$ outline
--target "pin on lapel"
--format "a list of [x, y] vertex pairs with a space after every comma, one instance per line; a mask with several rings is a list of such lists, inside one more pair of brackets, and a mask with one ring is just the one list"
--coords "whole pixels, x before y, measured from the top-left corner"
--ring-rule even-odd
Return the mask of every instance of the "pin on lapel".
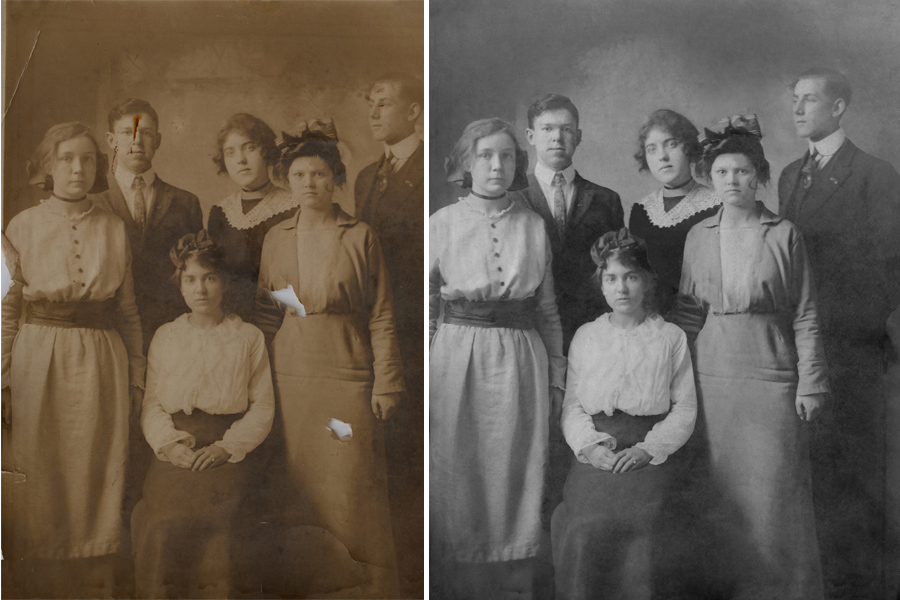
[[838, 185], [838, 182], [836, 178], [832, 177], [828, 179], [832, 185]]

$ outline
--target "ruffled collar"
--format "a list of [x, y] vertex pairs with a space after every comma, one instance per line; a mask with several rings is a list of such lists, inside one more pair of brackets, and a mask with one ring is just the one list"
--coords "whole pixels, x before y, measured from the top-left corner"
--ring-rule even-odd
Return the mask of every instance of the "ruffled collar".
[[468, 196], [459, 198], [459, 200], [466, 208], [483, 216], [489, 219], [497, 219], [503, 216], [512, 210], [516, 204], [515, 200], [511, 198], [508, 206], [499, 212], [488, 214], [484, 208], [484, 203], [490, 201], [482, 200], [470, 194]]
[[40, 203], [46, 210], [54, 215], [70, 221], [79, 221], [91, 214], [94, 211], [96, 204], [91, 200], [88, 209], [81, 213], [74, 215], [69, 215], [55, 207], [53, 204], [46, 199], [41, 199]]
[[241, 318], [236, 314], [232, 313], [225, 316], [222, 322], [210, 329], [204, 329], [191, 324], [189, 319], [190, 313], [184, 313], [174, 321], [180, 328], [192, 332], [191, 334], [205, 336], [227, 334], [228, 331], [239, 327], [243, 322]]
[[241, 230], [251, 229], [272, 217], [292, 209], [299, 205], [298, 201], [294, 199], [291, 193], [270, 183], [270, 188], [262, 199], [247, 213], [243, 213], [241, 194], [240, 190], [224, 199], [219, 205], [230, 225], [236, 229]]
[[678, 204], [669, 211], [665, 211], [662, 187], [637, 203], [643, 205], [650, 221], [654, 225], [661, 228], [673, 227], [699, 213], [720, 204], [720, 200], [712, 189], [697, 183]]
[[598, 319], [603, 324], [605, 328], [622, 337], [638, 337], [642, 339], [646, 339], [654, 336], [661, 328], [665, 321], [661, 316], [657, 315], [647, 316], [641, 324], [631, 329], [624, 329], [614, 325], [611, 321], [612, 312], [602, 314]]

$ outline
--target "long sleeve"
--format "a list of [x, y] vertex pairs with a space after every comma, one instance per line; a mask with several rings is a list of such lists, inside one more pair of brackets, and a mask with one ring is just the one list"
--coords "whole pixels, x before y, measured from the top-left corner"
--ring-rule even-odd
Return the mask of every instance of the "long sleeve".
[[830, 390], [828, 381], [823, 339], [821, 334], [817, 311], [815, 286], [803, 236], [797, 231], [790, 250], [792, 271], [791, 292], [796, 302], [793, 326], [798, 357], [798, 395], [807, 395], [825, 393]]
[[143, 354], [143, 345], [142, 328], [135, 299], [130, 246], [126, 244], [125, 251], [128, 257], [125, 275], [121, 285], [116, 291], [115, 297], [117, 306], [117, 329], [128, 353], [129, 367], [129, 384], [141, 388], [145, 388], [146, 360]]
[[594, 425], [592, 417], [588, 415], [578, 397], [578, 386], [584, 349], [577, 332], [569, 351], [567, 382], [561, 417], [561, 428], [567, 443], [573, 451], [580, 462], [587, 463], [587, 459], [583, 454], [583, 450], [596, 444], [603, 444], [614, 450], [617, 441], [609, 434], [597, 431]]
[[665, 462], [666, 458], [684, 445], [694, 431], [697, 414], [697, 400], [692, 362], [685, 335], [680, 335], [671, 352], [672, 378], [669, 388], [671, 408], [666, 418], [655, 424], [644, 440], [636, 445], [649, 453], [652, 457], [650, 463], [656, 465]]
[[400, 353], [389, 278], [380, 243], [373, 231], [368, 237], [366, 252], [368, 277], [369, 319], [369, 329], [374, 360], [373, 365], [375, 380], [372, 393], [378, 395], [403, 392], [405, 387], [402, 362]]
[[672, 310], [670, 314], [671, 322], [681, 328], [687, 335], [689, 346], [693, 347], [699, 333], [705, 324], [708, 308], [695, 294], [695, 286], [693, 274], [693, 258], [696, 243], [694, 236], [689, 233], [685, 244], [684, 257], [682, 263], [682, 274], [678, 293]]
[[23, 303], [23, 293], [24, 283], [14, 275], [6, 296], [2, 301], [2, 386], [6, 388], [10, 387], [10, 373], [12, 346], [18, 332]]
[[230, 462], [237, 463], [262, 443], [271, 430], [274, 416], [274, 393], [270, 365], [263, 334], [256, 331], [251, 345], [247, 365], [250, 372], [248, 390], [248, 410], [241, 419], [232, 424], [221, 440], [214, 443], [231, 453]]
[[434, 220], [430, 220], [430, 233], [429, 238], [430, 244], [429, 261], [429, 341], [433, 338], [437, 330], [438, 322], [440, 316], [441, 296], [441, 287], [444, 283], [441, 275], [438, 247], [439, 234], [434, 224]]
[[563, 353], [563, 336], [561, 323], [555, 296], [551, 260], [552, 255], [549, 243], [546, 243], [547, 257], [545, 274], [535, 293], [537, 304], [537, 328], [545, 347], [549, 360], [549, 377], [550, 385], [565, 390], [566, 380], [566, 359]]
[[270, 276], [270, 267], [274, 262], [275, 258], [274, 254], [275, 250], [271, 237], [267, 235], [263, 244], [260, 266], [260, 271], [254, 309], [253, 322], [264, 334], [267, 345], [271, 347], [272, 340], [282, 325], [284, 318], [284, 311], [275, 301], [269, 292], [281, 289], [281, 287], [276, 287]]
[[141, 415], [141, 425], [145, 438], [159, 460], [169, 461], [162, 451], [165, 447], [173, 443], [183, 443], [192, 449], [197, 441], [193, 436], [185, 432], [177, 430], [171, 417], [161, 405], [157, 394], [159, 385], [159, 371], [158, 366], [166, 353], [164, 336], [158, 334], [153, 337], [148, 353], [148, 364], [145, 390]]

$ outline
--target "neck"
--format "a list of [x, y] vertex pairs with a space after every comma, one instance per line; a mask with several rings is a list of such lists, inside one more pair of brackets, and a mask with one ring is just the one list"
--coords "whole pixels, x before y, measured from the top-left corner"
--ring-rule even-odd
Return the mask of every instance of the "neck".
[[663, 192], [664, 196], [670, 196], [685, 195], [693, 188], [695, 183], [691, 175], [688, 173], [687, 179], [679, 183], [671, 185], [664, 185], [664, 189]]
[[723, 210], [720, 225], [724, 227], [734, 228], [757, 223], [761, 212], [758, 203], [754, 201], [751, 206], [735, 206], [731, 204], [723, 204]]
[[642, 324], [646, 318], [646, 312], [642, 309], [641, 309], [632, 313], [621, 313], [614, 311], [613, 312], [610, 317], [610, 322], [615, 326], [621, 329], [627, 330], [631, 330]]
[[473, 189], [469, 196], [470, 201], [479, 207], [485, 214], [490, 215], [498, 214], [504, 210], [510, 205], [511, 201], [509, 197], [506, 193], [498, 197], [489, 197], [486, 195], [478, 193]]
[[302, 206], [298, 214], [298, 226], [303, 229], [312, 229], [323, 228], [332, 224], [336, 221], [335, 211], [330, 204], [327, 207], [317, 208]]
[[500, 200], [506, 196], [506, 192], [495, 196], [482, 194], [477, 192], [473, 189], [470, 193], [479, 198], [485, 200]]
[[840, 129], [840, 123], [831, 130], [821, 134], [808, 136], [810, 140], [814, 143], [818, 142], [828, 137], [836, 132]]
[[53, 206], [58, 210], [70, 216], [84, 213], [90, 206], [90, 201], [86, 196], [78, 199], [71, 199], [63, 197], [53, 193], [47, 202]]
[[190, 323], [194, 326], [201, 329], [212, 329], [219, 325], [224, 319], [225, 315], [220, 306], [217, 310], [210, 313], [200, 313], [192, 312], [188, 318]]
[[573, 164], [571, 160], [563, 164], [561, 164], [556, 166], [552, 166], [545, 163], [541, 162], [542, 166], [554, 172], [560, 172], [567, 169]]
[[251, 185], [250, 189], [244, 188], [241, 189], [241, 198], [247, 200], [258, 199], [264, 196], [264, 194], [257, 193], [267, 189], [271, 185], [270, 181], [266, 180], [266, 182], [261, 185], [255, 187]]
[[393, 146], [402, 141], [406, 139], [414, 133], [416, 129], [413, 129], [407, 132], [401, 133], [398, 137], [391, 140], [385, 140], [384, 143], [388, 146]]

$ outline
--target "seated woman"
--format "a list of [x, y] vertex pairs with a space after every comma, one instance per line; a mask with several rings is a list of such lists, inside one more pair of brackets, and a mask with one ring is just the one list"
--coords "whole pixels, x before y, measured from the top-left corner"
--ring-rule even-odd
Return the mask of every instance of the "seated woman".
[[634, 156], [641, 172], [647, 170], [663, 186], [635, 203], [630, 213], [629, 228], [632, 234], [646, 241], [649, 262], [657, 275], [657, 304], [660, 314], [667, 315], [672, 308], [679, 288], [685, 238], [694, 225], [715, 213], [720, 202], [718, 196], [709, 188], [694, 180], [691, 167], [701, 157], [701, 149], [697, 139], [698, 131], [687, 118], [672, 110], [661, 109], [652, 113], [638, 132], [638, 150]]
[[[303, 307], [306, 316], [282, 313], [282, 306], [264, 302], [265, 294], [258, 295], [261, 324], [273, 338], [272, 345], [275, 383], [278, 389], [287, 475], [281, 495], [288, 524], [317, 526], [331, 533], [365, 570], [365, 581], [357, 589], [349, 577], [342, 597], [396, 597], [398, 585], [389, 507], [383, 424], [396, 411], [404, 385], [389, 280], [379, 240], [369, 226], [352, 217], [332, 201], [334, 190], [346, 181], [346, 169], [341, 159], [333, 123], [316, 121], [297, 137], [282, 134], [284, 146], [275, 174], [287, 182], [300, 207], [295, 216], [274, 226], [266, 237], [262, 253], [259, 286], [272, 292], [291, 285]], [[334, 419], [350, 425], [346, 433]]]
[[[169, 253], [175, 266], [174, 278], [191, 312], [159, 328], [150, 344], [146, 393], [141, 418], [143, 432], [156, 457], [144, 482], [143, 497], [132, 514], [132, 535], [138, 598], [193, 597], [207, 585], [222, 598], [229, 590], [214, 585], [229, 585], [228, 532], [241, 505], [251, 464], [245, 457], [263, 441], [273, 424], [274, 396], [268, 356], [262, 332], [222, 307], [230, 283], [217, 247], [204, 231], [184, 236]], [[213, 567], [201, 575], [197, 572], [207, 551], [212, 555]]]
[[694, 339], [698, 389], [708, 442], [710, 480], [705, 488], [717, 492], [709, 514], [722, 542], [714, 557], [732, 559], [732, 564], [713, 569], [724, 576], [729, 598], [752, 599], [817, 600], [824, 596], [814, 516], [808, 442], [808, 423], [817, 417], [829, 388], [815, 293], [804, 238], [798, 229], [756, 201], [757, 188], [770, 180], [756, 115], [725, 118], [723, 132], [706, 131], [700, 142], [705, 150], [697, 174], [710, 179], [723, 204], [718, 213], [695, 226], [687, 236], [680, 293], [672, 318]]
[[665, 499], [678, 462], [669, 457], [683, 446], [693, 431], [698, 411], [691, 360], [684, 332], [655, 314], [653, 303], [654, 280], [644, 243], [624, 229], [603, 235], [591, 249], [605, 300], [613, 311], [578, 329], [569, 350], [567, 382], [561, 425], [566, 440], [575, 455], [564, 489], [563, 500], [552, 516], [551, 530], [557, 597], [564, 600], [602, 598], [651, 598], [653, 576], [651, 550], [659, 541], [654, 539], [654, 521]]
[[220, 174], [226, 172], [239, 189], [211, 207], [207, 228], [210, 236], [221, 249], [228, 269], [233, 278], [233, 289], [231, 295], [235, 301], [235, 312], [243, 319], [248, 320], [253, 313], [263, 241], [271, 227], [296, 213], [298, 202], [289, 192], [273, 184], [270, 178], [270, 170], [279, 158], [275, 134], [267, 124], [255, 116], [241, 113], [231, 116], [220, 131], [217, 140], [217, 152], [213, 159]]

